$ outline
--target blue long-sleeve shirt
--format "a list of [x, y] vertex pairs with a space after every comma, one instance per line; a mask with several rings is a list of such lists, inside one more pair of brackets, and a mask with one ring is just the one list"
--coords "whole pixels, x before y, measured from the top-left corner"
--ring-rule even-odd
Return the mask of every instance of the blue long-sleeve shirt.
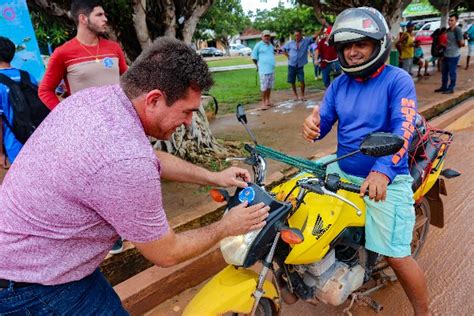
[[290, 66], [299, 68], [305, 66], [308, 62], [308, 54], [309, 46], [315, 41], [310, 37], [305, 37], [307, 38], [302, 38], [300, 42], [292, 41], [286, 44], [283, 48], [288, 54], [288, 65]]
[[399, 68], [386, 65], [382, 72], [375, 77], [363, 82], [355, 80], [344, 74], [338, 77], [330, 86], [325, 95], [320, 109], [321, 121], [320, 125], [322, 138], [330, 131], [334, 123], [338, 122], [338, 141], [337, 156], [339, 157], [350, 152], [357, 150], [365, 137], [372, 132], [390, 132], [401, 136], [406, 140], [403, 148], [397, 153], [391, 156], [377, 157], [366, 156], [361, 153], [338, 161], [341, 170], [349, 174], [365, 178], [372, 171], [377, 171], [386, 175], [392, 181], [397, 174], [409, 174], [407, 151], [414, 129], [415, 115], [417, 111], [416, 91], [413, 81], [407, 73]]

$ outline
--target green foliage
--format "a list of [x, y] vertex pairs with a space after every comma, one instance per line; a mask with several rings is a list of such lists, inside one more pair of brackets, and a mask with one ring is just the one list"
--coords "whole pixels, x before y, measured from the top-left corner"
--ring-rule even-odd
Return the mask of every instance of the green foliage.
[[277, 33], [277, 37], [281, 40], [286, 38], [296, 30], [302, 30], [306, 34], [310, 34], [321, 28], [321, 24], [317, 20], [311, 7], [304, 5], [297, 5], [292, 8], [285, 8], [281, 2], [278, 7], [273, 8], [270, 10], [258, 10], [254, 13], [251, 13], [253, 18], [254, 18], [253, 27], [259, 30], [267, 29]]
[[249, 17], [246, 16], [243, 11], [240, 0], [216, 0], [205, 15], [202, 17], [197, 26], [197, 30], [194, 35], [194, 39], [209, 40], [211, 36], [207, 30], [212, 30], [215, 35], [215, 39], [219, 40], [227, 46], [230, 37], [238, 34], [251, 24]]
[[66, 23], [59, 18], [49, 15], [48, 15], [43, 12], [35, 10], [36, 11], [31, 10], [30, 15], [38, 42], [41, 47], [47, 47], [47, 43], [49, 43], [53, 46], [58, 46], [62, 44], [66, 41], [73, 37], [73, 32], [72, 25]]

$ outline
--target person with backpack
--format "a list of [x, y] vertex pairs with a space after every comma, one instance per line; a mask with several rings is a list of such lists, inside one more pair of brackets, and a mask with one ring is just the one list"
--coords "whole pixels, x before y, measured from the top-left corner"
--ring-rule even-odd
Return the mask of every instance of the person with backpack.
[[[454, 91], [456, 85], [457, 67], [460, 57], [460, 48], [464, 46], [464, 41], [462, 31], [457, 25], [458, 18], [458, 14], [451, 14], [448, 21], [447, 38], [447, 46], [445, 50], [441, 69], [442, 71], [442, 86], [434, 91], [436, 92], [440, 92], [444, 94], [452, 94]], [[448, 75], [450, 80], [449, 85], [448, 84]]]
[[[8, 38], [0, 36], [0, 92], [1, 132], [2, 142], [1, 151], [2, 167], [6, 169], [12, 164], [22, 148], [27, 139], [33, 132], [37, 125], [42, 121], [49, 111], [41, 103], [37, 95], [37, 84], [36, 79], [25, 71], [20, 70], [10, 66], [16, 50], [15, 44]], [[35, 105], [43, 109], [39, 111], [43, 112], [38, 122], [34, 123], [30, 120], [37, 114], [32, 111]]]

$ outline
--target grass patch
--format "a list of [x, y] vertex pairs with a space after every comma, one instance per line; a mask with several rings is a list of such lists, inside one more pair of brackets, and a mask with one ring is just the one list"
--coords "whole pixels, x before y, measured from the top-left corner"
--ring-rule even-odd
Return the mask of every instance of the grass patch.
[[[215, 59], [207, 61], [208, 66], [211, 67], [217, 67], [232, 66], [249, 64], [253, 64], [253, 62], [250, 56], [237, 56], [235, 57], [225, 57], [217, 59]], [[275, 58], [276, 58], [276, 62], [285, 61], [286, 57], [283, 55], [276, 55]]]
[[[246, 104], [259, 102], [261, 98], [260, 85], [255, 69], [244, 69], [222, 72], [217, 72], [212, 74], [215, 84], [209, 93], [216, 97], [219, 103], [219, 114], [223, 114], [233, 112], [238, 103]], [[292, 88], [287, 82], [287, 77], [288, 67], [285, 65], [275, 67], [275, 81], [274, 90], [284, 90]], [[305, 75], [306, 90], [308, 91], [315, 88], [319, 89], [323, 89], [323, 84], [321, 80], [317, 81], [314, 78], [314, 68], [312, 63], [309, 63], [304, 67]]]

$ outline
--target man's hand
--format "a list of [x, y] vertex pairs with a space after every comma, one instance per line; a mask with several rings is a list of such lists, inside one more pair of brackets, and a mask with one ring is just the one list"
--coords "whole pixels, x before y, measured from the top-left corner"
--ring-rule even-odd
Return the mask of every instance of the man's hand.
[[216, 186], [225, 187], [235, 186], [243, 188], [248, 186], [246, 182], [251, 180], [249, 172], [245, 169], [236, 167], [231, 167], [219, 172], [215, 173], [214, 181]]
[[387, 186], [389, 182], [389, 178], [385, 175], [381, 173], [372, 171], [369, 174], [363, 184], [361, 185], [360, 196], [363, 197], [368, 187], [369, 190], [369, 198], [373, 200], [374, 198], [377, 203], [379, 200], [385, 201], [386, 197]]
[[234, 236], [244, 234], [250, 231], [255, 230], [262, 228], [266, 224], [265, 220], [268, 216], [269, 206], [265, 206], [264, 203], [259, 203], [252, 206], [247, 207], [247, 202], [238, 205], [229, 210], [221, 220], [222, 224], [225, 228], [225, 231], [228, 236]]
[[319, 106], [315, 106], [311, 114], [305, 119], [303, 129], [303, 137], [308, 141], [312, 142], [320, 136], [320, 117]]
[[0, 157], [0, 158], [2, 162], [2, 168], [4, 169], [8, 169], [10, 167], [10, 163], [6, 155], [2, 153]]

